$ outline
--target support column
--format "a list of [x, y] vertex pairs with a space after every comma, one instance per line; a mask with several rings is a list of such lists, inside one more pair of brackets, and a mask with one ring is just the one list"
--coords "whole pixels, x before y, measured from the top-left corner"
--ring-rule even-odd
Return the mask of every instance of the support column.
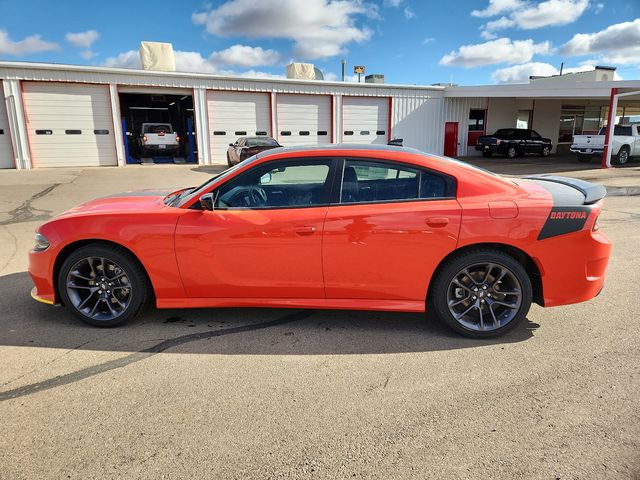
[[126, 156], [124, 142], [125, 142], [124, 135], [122, 128], [122, 123], [118, 91], [116, 84], [109, 84], [110, 102], [111, 106], [113, 130], [114, 132], [116, 149], [117, 161], [119, 167], [124, 167], [126, 164]]
[[611, 91], [607, 124], [607, 129], [605, 135], [604, 147], [602, 159], [601, 168], [607, 168], [611, 167], [611, 157], [612, 153], [609, 147], [609, 143], [613, 141], [614, 134], [615, 120], [617, 111], [618, 97], [618, 88], [612, 88]]
[[270, 118], [271, 134], [272, 138], [279, 142], [277, 114], [277, 96], [276, 92], [270, 92]]
[[195, 119], [195, 130], [197, 139], [198, 151], [198, 164], [203, 165], [211, 165], [211, 163], [209, 129], [207, 100], [207, 92], [205, 88], [194, 88], [194, 93], [193, 100]]
[[4, 99], [7, 111], [9, 127], [9, 132], [15, 157], [14, 161], [17, 169], [31, 169], [32, 165], [30, 153], [26, 119], [23, 107], [20, 81], [14, 79], [10, 80], [2, 80], [5, 98]]

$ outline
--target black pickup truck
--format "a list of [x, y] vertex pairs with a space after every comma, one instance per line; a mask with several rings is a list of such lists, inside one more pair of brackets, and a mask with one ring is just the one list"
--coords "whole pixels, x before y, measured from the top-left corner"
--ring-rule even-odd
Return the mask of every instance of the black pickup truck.
[[489, 157], [496, 153], [504, 155], [509, 158], [513, 158], [529, 153], [537, 154], [546, 157], [550, 154], [552, 147], [552, 143], [550, 139], [541, 137], [535, 130], [528, 129], [508, 128], [498, 130], [492, 135], [482, 136], [477, 138], [475, 149], [482, 152], [483, 157]]

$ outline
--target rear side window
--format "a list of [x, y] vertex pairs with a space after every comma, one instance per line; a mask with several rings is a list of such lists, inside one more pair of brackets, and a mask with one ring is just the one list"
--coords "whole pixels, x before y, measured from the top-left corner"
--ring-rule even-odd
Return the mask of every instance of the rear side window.
[[359, 203], [382, 202], [439, 198], [446, 198], [455, 196], [455, 182], [450, 177], [418, 168], [379, 161], [357, 160], [346, 160], [344, 166], [340, 196], [340, 203]]

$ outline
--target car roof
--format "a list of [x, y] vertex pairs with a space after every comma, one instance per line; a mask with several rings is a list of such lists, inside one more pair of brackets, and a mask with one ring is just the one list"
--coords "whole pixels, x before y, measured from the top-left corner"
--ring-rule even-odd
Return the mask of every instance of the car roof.
[[301, 146], [281, 147], [269, 150], [258, 154], [259, 159], [261, 157], [275, 155], [282, 153], [313, 152], [314, 151], [360, 151], [370, 151], [374, 152], [378, 151], [417, 154], [422, 155], [426, 155], [426, 153], [413, 148], [384, 145], [380, 145], [344, 144], [327, 144], [325, 145]]

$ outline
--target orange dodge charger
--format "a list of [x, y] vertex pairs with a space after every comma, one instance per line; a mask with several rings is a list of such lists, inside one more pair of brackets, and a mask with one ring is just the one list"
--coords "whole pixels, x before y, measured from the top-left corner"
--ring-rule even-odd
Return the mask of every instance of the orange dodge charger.
[[606, 191], [602, 186], [564, 177], [504, 178], [461, 162], [405, 148], [337, 145], [306, 148], [281, 148], [263, 152], [214, 177], [200, 186], [169, 192], [151, 190], [122, 193], [81, 204], [39, 227], [28, 270], [35, 285], [31, 296], [46, 303], [63, 304], [82, 321], [97, 326], [117, 326], [134, 318], [151, 298], [159, 308], [218, 307], [283, 307], [313, 309], [345, 309], [423, 312], [429, 307], [441, 321], [461, 334], [473, 337], [497, 336], [514, 328], [526, 317], [532, 301], [546, 307], [588, 301], [602, 290], [612, 245], [596, 225]]

